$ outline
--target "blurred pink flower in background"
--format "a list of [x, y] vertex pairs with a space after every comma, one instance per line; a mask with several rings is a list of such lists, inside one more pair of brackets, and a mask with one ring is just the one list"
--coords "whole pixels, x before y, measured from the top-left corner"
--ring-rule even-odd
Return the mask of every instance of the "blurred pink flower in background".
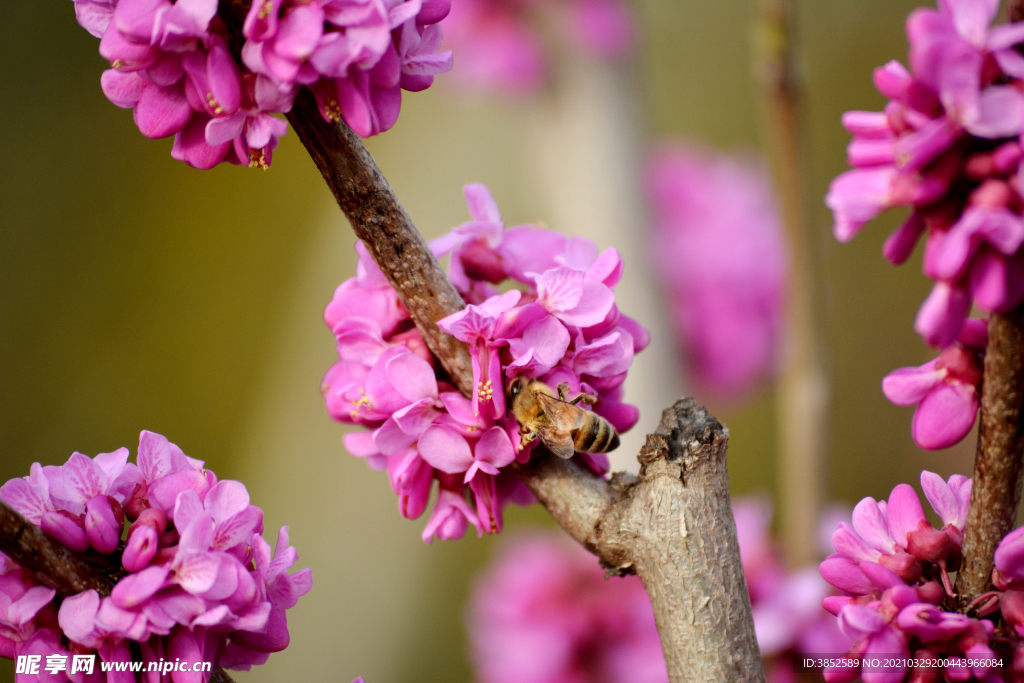
[[766, 173], [749, 163], [670, 142], [653, 152], [647, 164], [646, 182], [653, 221], [652, 252], [689, 377], [696, 383], [699, 393], [727, 399], [738, 399], [775, 372], [780, 335], [782, 331], [787, 258], [781, 224]]
[[540, 89], [548, 77], [551, 57], [561, 46], [550, 44], [563, 36], [572, 48], [585, 55], [600, 59], [618, 59], [628, 55], [634, 45], [636, 28], [630, 7], [621, 0], [559, 0], [555, 2], [540, 0], [462, 0], [452, 4], [451, 12], [443, 23], [446, 38], [445, 45], [458, 54], [458, 63], [451, 78], [467, 90], [481, 90], [516, 95], [530, 94]]
[[[654, 617], [647, 594], [636, 575], [606, 580], [596, 559], [559, 532], [538, 532], [513, 538], [475, 585], [467, 617], [471, 656], [480, 683], [662, 683], [668, 679]], [[782, 567], [769, 534], [771, 506], [761, 498], [736, 499], [734, 509], [746, 578], [752, 601], [759, 645], [768, 662], [768, 679], [774, 683], [795, 680], [797, 653], [845, 652], [851, 643], [839, 630], [834, 618], [821, 607], [821, 601], [831, 590], [813, 566], [791, 574]]]

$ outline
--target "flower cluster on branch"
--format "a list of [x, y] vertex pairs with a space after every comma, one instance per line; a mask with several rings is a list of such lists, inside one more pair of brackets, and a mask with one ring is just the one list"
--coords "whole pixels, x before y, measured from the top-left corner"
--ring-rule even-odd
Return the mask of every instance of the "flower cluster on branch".
[[[0, 488], [0, 498], [58, 542], [113, 572], [118, 578], [109, 597], [92, 590], [61, 598], [6, 556], [0, 553], [0, 656], [97, 653], [103, 662], [130, 662], [136, 649], [145, 663], [177, 658], [189, 662], [209, 662], [224, 668], [248, 670], [289, 645], [286, 613], [311, 587], [311, 569], [288, 574], [298, 557], [282, 527], [274, 554], [263, 536], [263, 514], [240, 482], [219, 479], [163, 436], [145, 431], [140, 436], [137, 464], [128, 462], [128, 448], [90, 458], [75, 452], [64, 466], [32, 465], [30, 476], [9, 481]], [[85, 674], [41, 673], [39, 681], [83, 683]], [[96, 672], [87, 680], [136, 680], [131, 672]]]
[[[910, 218], [885, 242], [884, 253], [894, 265], [907, 261], [920, 237], [925, 236], [923, 271], [936, 283], [917, 315], [915, 327], [928, 344], [943, 349], [941, 357], [917, 371], [918, 383], [930, 382], [931, 388], [896, 389], [885, 391], [896, 404], [920, 403], [914, 426], [914, 439], [924, 448], [943, 448], [960, 440], [972, 426], [977, 408], [978, 352], [986, 345], [974, 329], [963, 334], [972, 303], [986, 312], [1005, 313], [1024, 301], [1024, 218], [1020, 168], [1024, 155], [1020, 141], [1024, 128], [1024, 59], [1016, 48], [1024, 39], [1024, 23], [990, 26], [998, 10], [998, 0], [942, 0], [938, 9], [919, 8], [907, 20], [910, 71], [895, 60], [875, 70], [875, 85], [890, 101], [883, 112], [849, 111], [842, 122], [854, 137], [848, 148], [849, 163], [856, 168], [835, 178], [825, 200], [835, 215], [835, 236], [843, 242], [853, 238], [863, 225], [890, 207], [909, 206]], [[914, 373], [903, 370], [886, 379], [891, 386], [903, 385]]]
[[[469, 399], [457, 391], [430, 352], [400, 300], [360, 242], [357, 276], [340, 285], [325, 312], [325, 321], [336, 337], [339, 359], [324, 377], [322, 389], [329, 414], [336, 420], [369, 428], [345, 435], [345, 446], [354, 456], [366, 458], [371, 467], [387, 470], [403, 516], [415, 520], [425, 511], [436, 479], [440, 488], [434, 512], [423, 533], [424, 540], [460, 538], [471, 524], [480, 535], [502, 529], [502, 508], [511, 501], [526, 505], [534, 499], [509, 467], [514, 461], [527, 462], [538, 441], [524, 440], [505, 396], [506, 380], [518, 375], [539, 379], [552, 388], [567, 383], [571, 397], [583, 392], [597, 399], [592, 408], [621, 432], [632, 428], [638, 420], [638, 409], [623, 402], [623, 383], [634, 356], [649, 343], [648, 331], [617, 309], [613, 290], [622, 275], [623, 262], [613, 247], [601, 253], [590, 239], [566, 236], [533, 224], [506, 228], [492, 196], [484, 185], [469, 185], [465, 191], [472, 219], [430, 244], [437, 257], [450, 256], [449, 277], [469, 306], [438, 322], [440, 328], [470, 346], [474, 391]], [[607, 473], [608, 461], [605, 455], [581, 453], [579, 457], [596, 473]]]
[[133, 109], [135, 122], [143, 134], [153, 139], [175, 135], [172, 157], [204, 170], [223, 162], [267, 168], [287, 123], [273, 114], [289, 112], [299, 86], [311, 87], [326, 121], [342, 120], [364, 138], [390, 129], [398, 118], [402, 90], [421, 91], [432, 85], [434, 75], [451, 69], [451, 53], [439, 51], [442, 35], [438, 22], [448, 14], [451, 0], [255, 0], [244, 22], [240, 64], [231, 53], [227, 28], [217, 13], [218, 0], [74, 0], [79, 23], [100, 40], [100, 53], [113, 67], [100, 78], [103, 91], [116, 106]]
[[[825, 598], [823, 606], [838, 617], [839, 628], [855, 642], [848, 656], [850, 666], [826, 670], [826, 680], [834, 682], [850, 681], [861, 675], [866, 683], [895, 683], [899, 681], [937, 681], [944, 674], [947, 681], [1024, 681], [1024, 526], [1006, 535], [995, 552], [994, 589], [963, 606], [951, 586], [950, 573], [958, 570], [973, 481], [957, 474], [946, 480], [927, 470], [921, 474], [921, 487], [943, 525], [937, 530], [927, 520], [918, 495], [907, 483], [896, 486], [887, 501], [864, 498], [853, 510], [852, 525], [840, 522], [831, 539], [836, 552], [822, 563], [819, 571], [844, 595]], [[878, 655], [897, 665], [910, 657], [916, 667], [894, 666], [866, 669], [855, 662]]]

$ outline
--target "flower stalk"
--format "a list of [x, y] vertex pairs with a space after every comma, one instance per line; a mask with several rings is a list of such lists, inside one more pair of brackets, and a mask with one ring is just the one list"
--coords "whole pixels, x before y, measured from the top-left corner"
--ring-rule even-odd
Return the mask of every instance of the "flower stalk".
[[822, 498], [822, 463], [826, 445], [827, 396], [828, 390], [815, 317], [815, 268], [811, 227], [808, 216], [803, 169], [803, 147], [800, 133], [802, 84], [796, 60], [795, 26], [796, 10], [793, 0], [760, 0], [755, 31], [756, 71], [761, 83], [764, 133], [786, 232], [790, 262], [786, 298], [786, 314], [782, 346], [781, 371], [776, 394], [778, 417], [778, 499], [780, 503], [780, 528], [786, 562], [795, 567], [815, 560], [815, 526]]

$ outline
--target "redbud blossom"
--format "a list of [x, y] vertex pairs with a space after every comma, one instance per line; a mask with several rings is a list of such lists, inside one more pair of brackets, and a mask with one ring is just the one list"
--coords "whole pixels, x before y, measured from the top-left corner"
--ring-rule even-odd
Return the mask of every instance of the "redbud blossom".
[[887, 398], [895, 404], [903, 406], [917, 404], [912, 426], [912, 434], [915, 441], [921, 448], [936, 449], [949, 447], [960, 441], [973, 427], [979, 405], [984, 349], [987, 344], [987, 320], [966, 320], [957, 341], [944, 349], [938, 358], [918, 368], [902, 368], [891, 373], [883, 379], [882, 388]]
[[[324, 377], [322, 388], [328, 412], [335, 420], [365, 426], [369, 431], [348, 433], [343, 440], [348, 451], [376, 469], [387, 469], [402, 515], [415, 519], [424, 513], [436, 478], [440, 494], [422, 538], [459, 538], [472, 526], [479, 535], [502, 530], [502, 509], [508, 502], [529, 503], [532, 497], [509, 466], [515, 461], [527, 462], [537, 442], [522, 445], [518, 424], [505, 402], [506, 381], [517, 375], [540, 379], [554, 389], [565, 382], [572, 396], [582, 392], [597, 398], [592, 408], [621, 432], [630, 429], [639, 418], [635, 407], [622, 402], [622, 385], [634, 356], [650, 342], [646, 330], [616, 308], [614, 289], [622, 274], [622, 261], [614, 247], [600, 253], [593, 242], [528, 225], [506, 228], [490, 192], [482, 185], [470, 185], [464, 189], [472, 220], [430, 243], [436, 257], [448, 256], [451, 279], [468, 305], [462, 310], [437, 322], [440, 329], [468, 344], [472, 363], [473, 394], [466, 399], [448, 381], [395, 293], [360, 242], [357, 276], [340, 285], [325, 312], [325, 321], [335, 334], [339, 359]], [[603, 475], [609, 464], [604, 454], [580, 454], [581, 463]], [[494, 285], [510, 281], [516, 286], [501, 294]]]
[[[132, 661], [135, 647], [147, 663], [169, 658], [192, 662], [208, 661], [225, 668], [247, 670], [288, 645], [286, 611], [311, 588], [311, 570], [287, 573], [298, 557], [288, 542], [287, 527], [281, 528], [275, 556], [263, 536], [263, 511], [249, 503], [248, 492], [239, 481], [221, 480], [161, 435], [143, 431], [140, 437], [137, 464], [128, 462], [127, 448], [90, 458], [77, 452], [61, 467], [33, 465], [29, 477], [10, 480], [0, 488], [0, 498], [59, 542], [76, 551], [92, 550], [108, 556], [120, 548], [124, 572], [107, 598], [92, 590], [65, 597], [57, 607], [54, 590], [37, 585], [31, 574], [0, 553], [0, 656], [63, 653], [62, 641], [76, 654], [97, 653], [103, 662]], [[94, 674], [98, 681], [134, 680], [133, 676], [98, 670]], [[132, 521], [125, 545], [120, 544], [125, 517]]]
[[[854, 136], [847, 152], [852, 169], [834, 179], [825, 200], [835, 216], [834, 236], [842, 242], [852, 239], [862, 226], [890, 207], [909, 205], [914, 213], [886, 242], [884, 253], [895, 265], [907, 260], [920, 236], [925, 235], [924, 272], [937, 282], [920, 310], [914, 327], [929, 344], [943, 349], [955, 342], [973, 303], [989, 312], [1004, 313], [1024, 299], [1024, 226], [1020, 169], [1022, 154], [1018, 138], [1024, 133], [1024, 95], [1021, 91], [1024, 61], [1015, 47], [1024, 40], [1024, 22], [990, 27], [999, 7], [997, 1], [939, 0], [937, 10], [918, 8], [907, 20], [910, 71], [895, 60], [875, 70], [875, 86], [890, 101], [883, 112], [846, 112], [842, 123]], [[948, 435], [923, 436], [927, 443], [943, 443]], [[964, 425], [964, 410], [949, 433], [959, 431]]]
[[[825, 670], [826, 681], [851, 681], [859, 675], [866, 681], [938, 681], [942, 671], [948, 681], [1021, 681], [1019, 665], [1024, 622], [1023, 573], [1019, 567], [1021, 528], [1007, 535], [996, 550], [993, 580], [998, 590], [986, 593], [965, 606], [953, 591], [949, 572], [957, 569], [970, 498], [971, 480], [955, 474], [946, 481], [932, 472], [921, 473], [922, 489], [945, 526], [938, 531], [927, 522], [917, 494], [906, 484], [897, 485], [887, 502], [865, 498], [855, 509], [852, 528], [841, 523], [832, 538], [837, 553], [821, 564], [821, 575], [847, 595], [826, 598], [822, 604], [836, 616], [841, 630], [854, 641], [844, 666]], [[891, 559], [904, 551], [919, 563], [913, 574], [890, 572]], [[907, 661], [918, 665], [907, 669]]]
[[169, 0], [75, 0], [76, 15], [81, 25], [101, 40], [99, 53], [112, 64], [100, 80], [104, 92], [115, 105], [131, 109], [141, 133], [154, 139], [175, 135], [172, 156], [196, 168], [207, 169], [223, 162], [266, 168], [288, 124], [272, 114], [288, 113], [300, 85], [312, 88], [322, 115], [329, 121], [343, 120], [364, 138], [393, 127], [399, 113], [402, 89], [416, 91], [429, 87], [435, 75], [451, 69], [451, 53], [439, 51], [442, 36], [438, 22], [448, 14], [448, 0], [255, 0], [244, 21], [240, 65], [228, 48], [228, 33], [213, 0], [173, 3]]

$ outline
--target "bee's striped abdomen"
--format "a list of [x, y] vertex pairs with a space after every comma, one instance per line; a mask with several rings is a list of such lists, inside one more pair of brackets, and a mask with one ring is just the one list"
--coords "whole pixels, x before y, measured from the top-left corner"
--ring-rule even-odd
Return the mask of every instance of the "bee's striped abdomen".
[[604, 453], [615, 449], [619, 444], [619, 438], [617, 432], [606, 420], [591, 412], [587, 412], [585, 424], [573, 433], [575, 451], [589, 453]]

